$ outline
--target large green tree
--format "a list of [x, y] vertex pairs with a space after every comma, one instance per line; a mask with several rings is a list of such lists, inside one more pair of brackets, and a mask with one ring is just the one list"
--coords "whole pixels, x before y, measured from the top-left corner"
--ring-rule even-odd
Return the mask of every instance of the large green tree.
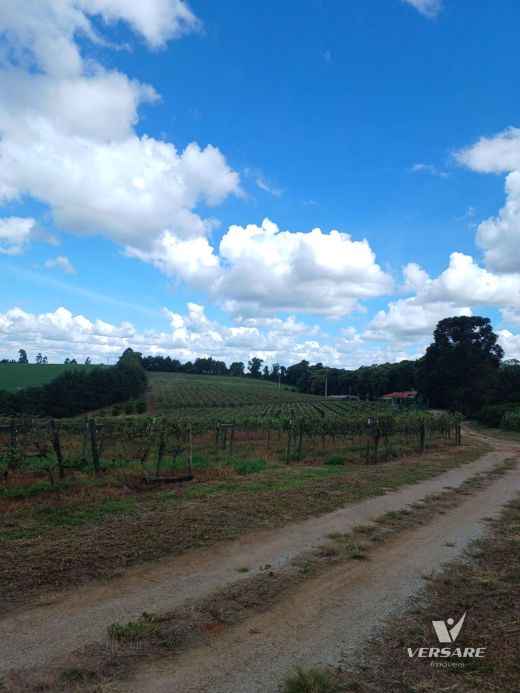
[[233, 362], [232, 362], [229, 368], [229, 374], [232, 376], [236, 377], [240, 377], [244, 375], [245, 369], [244, 363], [240, 361], [235, 361]]
[[248, 362], [248, 367], [249, 373], [252, 378], [261, 378], [261, 369], [263, 362], [263, 360], [257, 357], [252, 357]]
[[488, 318], [460, 316], [447, 318], [439, 322], [434, 332], [434, 342], [427, 348], [425, 356], [418, 362], [417, 377], [417, 385], [419, 393], [431, 406], [462, 411], [467, 414], [474, 412], [484, 404], [493, 400], [497, 391], [500, 363], [504, 353], [497, 341], [497, 337]]

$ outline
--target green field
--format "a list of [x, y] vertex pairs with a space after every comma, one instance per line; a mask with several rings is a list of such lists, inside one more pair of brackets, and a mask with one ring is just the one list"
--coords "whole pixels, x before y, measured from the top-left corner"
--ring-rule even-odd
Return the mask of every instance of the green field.
[[38, 364], [8, 363], [6, 364], [0, 364], [0, 390], [7, 390], [12, 392], [29, 387], [36, 387], [47, 383], [51, 381], [66, 370], [77, 369], [91, 369], [96, 367], [92, 365]]

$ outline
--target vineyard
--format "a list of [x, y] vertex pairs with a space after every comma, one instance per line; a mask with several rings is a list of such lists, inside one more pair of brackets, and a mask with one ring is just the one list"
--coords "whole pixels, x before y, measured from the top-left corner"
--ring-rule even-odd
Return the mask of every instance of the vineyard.
[[170, 412], [187, 409], [195, 409], [212, 408], [227, 409], [278, 402], [292, 403], [296, 402], [319, 401], [320, 397], [298, 393], [286, 387], [279, 387], [277, 383], [249, 378], [241, 378], [221, 376], [199, 376], [190, 374], [152, 373], [149, 378], [154, 409], [158, 411]]
[[[338, 508], [344, 503], [433, 476], [474, 454], [460, 445], [460, 417], [401, 410], [364, 401], [342, 401], [302, 396], [270, 386], [244, 384], [228, 390], [234, 402], [240, 386], [253, 403], [230, 407], [230, 397], [208, 407], [210, 385], [220, 385], [212, 379], [200, 379], [201, 396], [206, 391], [206, 406], [177, 406], [171, 412], [128, 416], [91, 415], [86, 417], [56, 419], [23, 417], [0, 418], [0, 556], [5, 566], [0, 584], [0, 596], [15, 598], [52, 592], [82, 580], [108, 577], [120, 568], [169, 555], [224, 538], [232, 538], [247, 530], [304, 518]], [[255, 390], [273, 394], [272, 398], [255, 397]], [[186, 380], [186, 386], [197, 386], [196, 379]], [[59, 545], [60, 561], [54, 558]]]
[[138, 477], [145, 481], [170, 480], [192, 478], [197, 470], [232, 465], [239, 469], [252, 464], [252, 471], [264, 470], [270, 464], [371, 464], [441, 445], [460, 443], [460, 422], [458, 417], [446, 414], [436, 415], [416, 411], [400, 412], [366, 402], [327, 401], [316, 397], [317, 401], [281, 402], [247, 406], [239, 410], [228, 407], [223, 409], [211, 408], [194, 416], [196, 409], [184, 409], [181, 416], [104, 417], [81, 419], [5, 419], [0, 422], [0, 460], [6, 480], [12, 473], [19, 479], [20, 474], [47, 478], [50, 483], [70, 475], [114, 473], [125, 480]]

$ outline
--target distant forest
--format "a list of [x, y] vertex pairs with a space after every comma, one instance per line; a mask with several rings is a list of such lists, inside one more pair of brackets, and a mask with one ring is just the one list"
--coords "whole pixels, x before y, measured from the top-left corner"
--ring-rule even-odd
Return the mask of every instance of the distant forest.
[[185, 363], [167, 356], [144, 356], [137, 354], [145, 371], [191, 373], [210, 375], [226, 375], [236, 377], [248, 377], [273, 381], [296, 388], [300, 392], [320, 395], [324, 395], [326, 385], [328, 395], [349, 395], [367, 398], [379, 397], [390, 392], [414, 389], [416, 377], [416, 361], [406, 360], [399, 363], [366, 366], [353, 370], [327, 367], [320, 363], [312, 365], [305, 360], [288, 367], [279, 364], [265, 365], [262, 359], [254, 357], [247, 363], [236, 361], [227, 366], [225, 362], [209, 358], [199, 358]]
[[[420, 359], [360, 367], [354, 370], [327, 367], [320, 363], [311, 365], [306, 359], [288, 367], [275, 363], [270, 366], [258, 357], [252, 357], [248, 362], [234, 361], [228, 367], [225, 362], [208, 357], [201, 357], [185, 363], [169, 356], [145, 356], [128, 348], [114, 367], [99, 366], [90, 371], [68, 370], [46, 385], [22, 390], [17, 393], [0, 392], [0, 414], [24, 413], [54, 416], [72, 416], [141, 395], [147, 387], [146, 372], [171, 372], [270, 380], [309, 394], [322, 395], [348, 395], [362, 399], [375, 399], [387, 394], [415, 389], [419, 393], [418, 402], [431, 407], [456, 410], [473, 415], [478, 414], [482, 420], [493, 421], [515, 406], [520, 408], [520, 362], [513, 360], [504, 361], [502, 348], [488, 318], [460, 316], [441, 320], [435, 329], [432, 343]], [[27, 363], [26, 351], [20, 350], [20, 363]], [[39, 363], [46, 363], [39, 354]]]

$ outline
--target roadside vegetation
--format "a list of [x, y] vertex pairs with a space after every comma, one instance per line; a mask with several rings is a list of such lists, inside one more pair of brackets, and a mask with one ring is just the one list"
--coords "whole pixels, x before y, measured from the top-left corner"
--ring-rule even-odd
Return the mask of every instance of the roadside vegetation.
[[503, 441], [509, 441], [513, 443], [520, 443], [520, 431], [505, 430], [501, 428], [489, 427], [480, 423], [474, 419], [465, 424], [468, 429], [484, 436]]
[[[360, 693], [388, 690], [397, 692], [421, 691], [428, 693], [453, 690], [459, 692], [487, 691], [491, 693], [520, 690], [520, 669], [518, 659], [518, 641], [520, 630], [520, 585], [518, 577], [518, 567], [520, 563], [520, 496], [508, 504], [499, 517], [489, 521], [489, 528], [484, 537], [471, 543], [463, 558], [449, 564], [440, 575], [429, 579], [423, 592], [413, 598], [408, 609], [396, 615], [380, 631], [362, 653], [362, 660], [371, 666], [362, 666], [341, 677], [342, 690]], [[406, 648], [431, 647], [434, 636], [430, 621], [466, 612], [467, 616], [457, 642], [460, 647], [486, 647], [484, 659], [466, 661], [462, 667], [431, 667], [429, 661], [408, 658]]]
[[[92, 644], [72, 655], [67, 669], [56, 670], [13, 672], [12, 677], [22, 686], [44, 681], [53, 690], [65, 690], [73, 675], [79, 690], [95, 691], [100, 682], [116, 681], [123, 686], [125, 678], [144, 663], [184, 652], [224, 633], [244, 622], [256, 613], [269, 610], [288, 593], [347, 562], [371, 560], [371, 550], [379, 547], [401, 532], [426, 523], [438, 514], [443, 514], [460, 503], [460, 499], [485, 487], [497, 475], [504, 474], [515, 466], [516, 460], [506, 460], [485, 472], [471, 476], [459, 486], [430, 495], [398, 511], [389, 512], [376, 518], [374, 523], [360, 525], [345, 533], [337, 532], [328, 535], [326, 543], [295, 556], [287, 566], [276, 569], [269, 565], [260, 566], [259, 570], [207, 595], [192, 599], [172, 610], [158, 613], [143, 613], [134, 621], [111, 623], [106, 629], [107, 640]], [[320, 693], [345, 690], [345, 680], [337, 672], [324, 669], [300, 669], [290, 676], [280, 689], [285, 693], [296, 691], [316, 691]], [[239, 566], [236, 572], [249, 573], [248, 566]]]
[[35, 599], [90, 579], [114, 576], [125, 566], [153, 560], [225, 539], [230, 539], [256, 528], [275, 528], [288, 522], [331, 511], [347, 503], [436, 476], [446, 470], [478, 458], [486, 448], [476, 445], [463, 445], [409, 456], [397, 461], [372, 465], [346, 463], [342, 465], [260, 463], [254, 460], [198, 466], [197, 473], [198, 483], [186, 486], [140, 485], [131, 489], [112, 475], [72, 479], [34, 487], [4, 487], [0, 494], [0, 562], [3, 566], [0, 578], [0, 600], [5, 606], [31, 598]]

